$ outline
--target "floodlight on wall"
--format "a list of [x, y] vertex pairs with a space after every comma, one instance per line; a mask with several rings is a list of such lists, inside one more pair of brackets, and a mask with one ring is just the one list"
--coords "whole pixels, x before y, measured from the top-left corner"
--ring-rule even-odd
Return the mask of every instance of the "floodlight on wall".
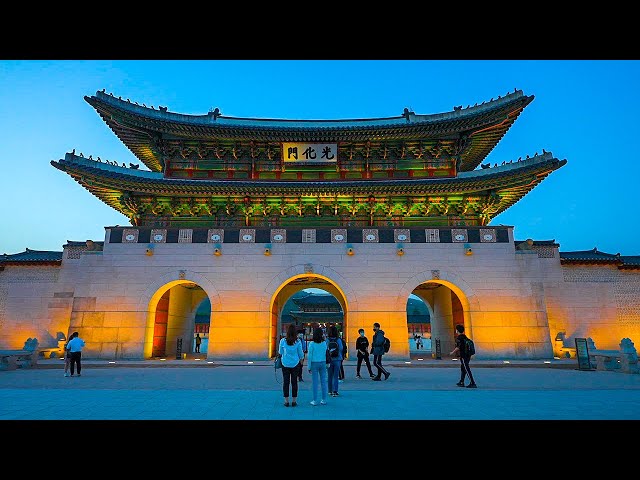
[[221, 245], [219, 244], [215, 244], [213, 253], [215, 256], [219, 256], [222, 254], [221, 249]]
[[147, 256], [152, 256], [154, 253], [154, 244], [150, 244], [152, 243], [148, 244], [145, 252]]

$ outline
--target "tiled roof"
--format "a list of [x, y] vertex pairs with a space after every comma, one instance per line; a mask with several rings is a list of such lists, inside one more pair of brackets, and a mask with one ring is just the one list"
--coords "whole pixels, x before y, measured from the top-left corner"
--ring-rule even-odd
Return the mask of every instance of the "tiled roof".
[[591, 250], [566, 252], [559, 252], [561, 264], [609, 264], [616, 265], [621, 269], [635, 269], [640, 268], [640, 256], [623, 256], [619, 253], [613, 254], [598, 251], [597, 247]]
[[566, 252], [559, 252], [562, 263], [572, 262], [576, 262], [580, 263], [585, 262], [591, 263], [592, 262], [616, 263], [620, 262], [621, 257], [619, 253], [615, 254], [610, 254], [598, 251], [597, 248], [590, 250]]
[[460, 156], [460, 171], [474, 170], [496, 145], [534, 97], [524, 95], [522, 91], [518, 90], [497, 99], [468, 108], [456, 108], [449, 112], [426, 115], [420, 115], [407, 111], [395, 117], [336, 120], [296, 120], [229, 117], [211, 112], [205, 115], [186, 115], [169, 112], [167, 108], [157, 109], [139, 105], [100, 91], [93, 96], [85, 96], [85, 100], [94, 107], [104, 121], [137, 158], [153, 171], [162, 171], [164, 159], [157, 151], [156, 141], [164, 138], [206, 141], [216, 140], [290, 142], [353, 142], [373, 140], [389, 140], [451, 139], [463, 135], [470, 141]]
[[[560, 245], [554, 240], [533, 240], [533, 246], [548, 246], [559, 247]], [[526, 240], [514, 240], [514, 243], [517, 247], [520, 243], [521, 244], [526, 242]]]
[[15, 265], [38, 264], [61, 264], [63, 252], [51, 251], [40, 251], [27, 248], [25, 251], [14, 254], [6, 254], [0, 255], [0, 265]]
[[496, 167], [465, 172], [452, 178], [380, 179], [306, 181], [280, 180], [205, 179], [199, 180], [166, 178], [160, 173], [115, 166], [67, 153], [64, 159], [50, 162], [54, 167], [69, 174], [84, 187], [108, 205], [126, 215], [131, 216], [119, 201], [125, 191], [143, 195], [185, 196], [198, 197], [252, 195], [368, 195], [373, 192], [388, 195], [425, 195], [462, 194], [477, 195], [491, 191], [499, 192], [502, 197], [497, 214], [513, 205], [543, 180], [548, 174], [566, 164], [566, 160], [555, 159], [550, 151], [525, 160]]
[[623, 262], [623, 264], [619, 266], [619, 268], [624, 269], [640, 269], [640, 256], [622, 256], [621, 258]]
[[[65, 247], [70, 246], [85, 246], [87, 245], [87, 241], [73, 241], [67, 240], [67, 243], [64, 245]], [[104, 244], [104, 241], [93, 241], [93, 243], [100, 246]]]
[[310, 320], [316, 318], [330, 318], [337, 319], [343, 317], [343, 312], [333, 312], [329, 311], [321, 312], [315, 312], [295, 311], [291, 311], [290, 314], [293, 318], [308, 319]]
[[310, 294], [310, 295], [291, 299], [297, 305], [303, 307], [309, 305], [340, 305], [336, 298], [332, 295], [328, 294]]

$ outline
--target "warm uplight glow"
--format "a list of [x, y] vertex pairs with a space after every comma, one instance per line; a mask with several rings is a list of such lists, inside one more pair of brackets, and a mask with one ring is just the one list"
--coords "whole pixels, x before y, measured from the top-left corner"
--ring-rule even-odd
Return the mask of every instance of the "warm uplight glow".
[[162, 358], [159, 360], [163, 361], [166, 361], [166, 358]]
[[554, 359], [559, 360], [560, 358], [561, 357], [554, 356]]
[[201, 360], [201, 358], [194, 358], [194, 360], [197, 360], [195, 361], [200, 360]]

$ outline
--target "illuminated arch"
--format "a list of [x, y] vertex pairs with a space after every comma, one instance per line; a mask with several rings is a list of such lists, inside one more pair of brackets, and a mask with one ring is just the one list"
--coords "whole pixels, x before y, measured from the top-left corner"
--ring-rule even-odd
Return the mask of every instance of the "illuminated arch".
[[267, 320], [270, 326], [269, 337], [269, 357], [273, 356], [275, 347], [274, 339], [276, 338], [275, 326], [273, 321], [274, 315], [274, 306], [280, 292], [293, 281], [300, 278], [305, 278], [312, 277], [321, 279], [329, 283], [336, 291], [340, 295], [336, 295], [331, 292], [340, 304], [343, 310], [345, 324], [348, 323], [349, 312], [357, 309], [357, 298], [354, 290], [350, 285], [347, 279], [332, 269], [321, 265], [311, 264], [301, 264], [293, 266], [282, 272], [271, 280], [266, 287], [260, 301], [259, 311], [268, 316]]
[[422, 272], [415, 275], [406, 282], [402, 287], [396, 299], [396, 310], [406, 310], [407, 299], [412, 292], [420, 285], [427, 283], [436, 283], [447, 287], [453, 291], [457, 296], [461, 303], [463, 311], [465, 328], [470, 336], [472, 335], [471, 311], [479, 311], [479, 303], [476, 296], [470, 286], [459, 276], [449, 271], [444, 270], [440, 270], [438, 278], [434, 278], [433, 272]]
[[190, 283], [194, 283], [201, 287], [210, 300], [211, 306], [211, 315], [213, 316], [214, 311], [219, 311], [221, 307], [221, 302], [219, 294], [211, 281], [206, 277], [198, 273], [183, 269], [178, 270], [173, 270], [155, 279], [145, 290], [140, 297], [137, 306], [137, 311], [146, 315], [143, 354], [143, 358], [150, 358], [152, 353], [154, 328], [156, 309], [158, 302], [167, 290], [178, 285]]

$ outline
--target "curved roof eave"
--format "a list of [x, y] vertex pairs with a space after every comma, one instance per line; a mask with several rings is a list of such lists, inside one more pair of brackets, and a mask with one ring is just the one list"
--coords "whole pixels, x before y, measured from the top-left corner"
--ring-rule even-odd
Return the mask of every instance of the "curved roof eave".
[[479, 194], [492, 190], [501, 192], [501, 200], [495, 216], [515, 203], [544, 179], [548, 174], [564, 165], [567, 160], [558, 160], [549, 152], [517, 163], [465, 173], [453, 178], [354, 180], [326, 181], [214, 180], [165, 179], [160, 173], [143, 171], [105, 164], [67, 153], [64, 159], [50, 162], [54, 167], [68, 174], [102, 201], [123, 214], [128, 215], [120, 203], [120, 197], [125, 191], [152, 196], [177, 196], [208, 197], [214, 195], [269, 195], [276, 191], [282, 195], [331, 195], [342, 194], [369, 195], [373, 191], [380, 191], [386, 195], [418, 195]]
[[99, 91], [95, 96], [85, 96], [85, 100], [94, 107], [108, 126], [136, 157], [153, 171], [162, 171], [162, 160], [153, 151], [154, 135], [159, 136], [163, 134], [192, 139], [252, 139], [261, 141], [277, 139], [284, 141], [362, 141], [377, 137], [391, 140], [453, 136], [462, 133], [470, 133], [471, 140], [469, 149], [461, 155], [461, 170], [466, 171], [475, 169], [500, 140], [526, 106], [533, 100], [534, 96], [525, 96], [521, 90], [517, 90], [503, 97], [478, 105], [437, 114], [421, 115], [406, 111], [402, 116], [396, 117], [338, 120], [293, 120], [228, 117], [211, 113], [204, 115], [185, 115], [138, 105]]

